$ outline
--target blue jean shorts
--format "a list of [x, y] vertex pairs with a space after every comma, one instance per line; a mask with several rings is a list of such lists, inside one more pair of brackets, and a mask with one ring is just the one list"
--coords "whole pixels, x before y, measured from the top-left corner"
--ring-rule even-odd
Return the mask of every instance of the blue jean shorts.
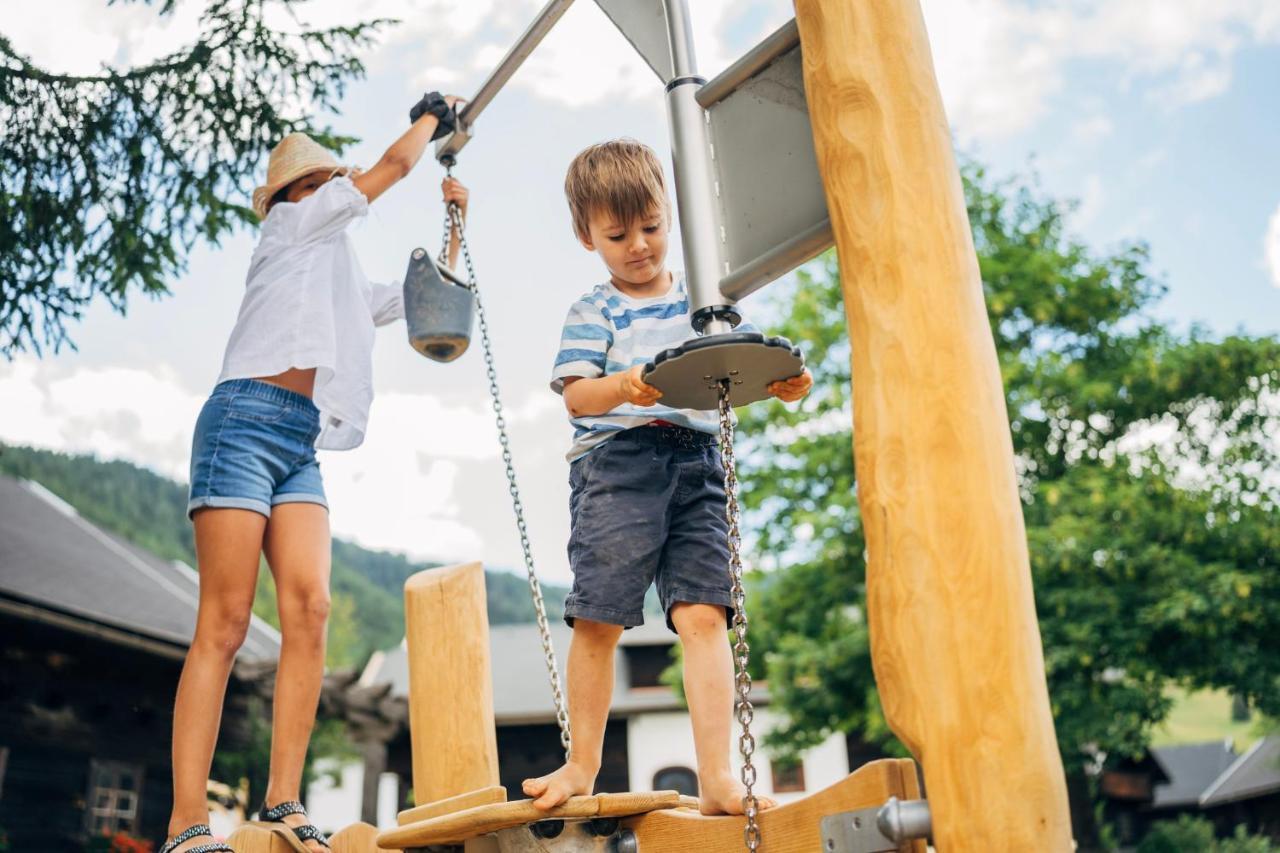
[[218, 384], [197, 418], [192, 448], [188, 518], [201, 508], [236, 508], [256, 511], [269, 518], [274, 505], [293, 502], [315, 503], [328, 508], [314, 445], [320, 430], [319, 410], [307, 396], [267, 383], [250, 379], [236, 379]]
[[570, 504], [571, 526], [568, 554], [574, 580], [565, 604], [565, 621], [571, 626], [576, 618], [629, 627], [642, 625], [644, 599], [650, 585], [656, 581], [659, 599], [670, 629], [672, 608], [681, 602], [724, 606], [728, 620], [732, 615], [724, 470], [713, 436], [675, 427], [644, 426], [623, 431], [573, 462], [570, 468]]

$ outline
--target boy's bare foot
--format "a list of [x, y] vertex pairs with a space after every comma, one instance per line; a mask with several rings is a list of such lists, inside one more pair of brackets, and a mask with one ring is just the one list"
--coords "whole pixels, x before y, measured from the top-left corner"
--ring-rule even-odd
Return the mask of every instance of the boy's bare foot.
[[[744, 813], [742, 800], [745, 794], [745, 787], [729, 773], [700, 780], [699, 811], [705, 815], [740, 815]], [[757, 806], [760, 811], [774, 807], [777, 803], [768, 797], [756, 796]]]
[[550, 809], [565, 802], [569, 797], [577, 795], [590, 795], [593, 791], [597, 771], [570, 761], [552, 773], [541, 777], [524, 780], [522, 787], [525, 794], [534, 799], [534, 807], [544, 810]]

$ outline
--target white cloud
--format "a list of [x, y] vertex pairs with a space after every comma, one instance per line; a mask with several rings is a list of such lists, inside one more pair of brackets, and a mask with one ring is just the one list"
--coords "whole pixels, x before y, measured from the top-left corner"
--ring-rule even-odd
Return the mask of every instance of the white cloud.
[[1078, 142], [1085, 145], [1091, 145], [1100, 141], [1110, 135], [1115, 127], [1112, 122], [1106, 115], [1094, 115], [1076, 123], [1072, 130], [1072, 136]]
[[10, 443], [31, 445], [65, 452], [92, 453], [102, 458], [130, 460], [182, 481], [187, 479], [191, 432], [203, 398], [185, 390], [166, 366], [153, 371], [114, 367], [67, 370], [54, 362], [42, 362], [26, 355], [0, 367], [0, 400], [4, 401], [0, 438]]
[[1280, 6], [1269, 0], [1186, 0], [1176, 3], [1153, 0], [1060, 0], [1033, 5], [1015, 0], [923, 0], [936, 67], [951, 121], [965, 141], [1006, 136], [1031, 126], [1048, 110], [1050, 99], [1064, 90], [1068, 65], [1080, 61], [1100, 62], [1115, 70], [1118, 87], [1141, 79], [1153, 85], [1151, 95], [1172, 107], [1216, 96], [1229, 88], [1234, 56], [1245, 44], [1280, 41]]
[[1264, 241], [1265, 262], [1273, 284], [1280, 289], [1280, 205], [1271, 216], [1269, 220]]

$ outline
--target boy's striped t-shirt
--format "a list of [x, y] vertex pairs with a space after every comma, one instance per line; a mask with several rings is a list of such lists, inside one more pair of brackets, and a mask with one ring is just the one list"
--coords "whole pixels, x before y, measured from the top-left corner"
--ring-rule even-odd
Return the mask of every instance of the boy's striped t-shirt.
[[[571, 307], [565, 321], [551, 380], [551, 388], [562, 395], [566, 377], [593, 378], [618, 373], [648, 362], [664, 349], [674, 347], [693, 337], [687, 289], [682, 275], [675, 274], [673, 284], [665, 295], [643, 299], [631, 298], [606, 281], [577, 300]], [[660, 420], [715, 435], [720, 431], [716, 411], [671, 408], [660, 404], [644, 408], [626, 403], [604, 414], [569, 419], [576, 430], [567, 458], [572, 462], [622, 430]], [[736, 330], [755, 331], [745, 320]]]

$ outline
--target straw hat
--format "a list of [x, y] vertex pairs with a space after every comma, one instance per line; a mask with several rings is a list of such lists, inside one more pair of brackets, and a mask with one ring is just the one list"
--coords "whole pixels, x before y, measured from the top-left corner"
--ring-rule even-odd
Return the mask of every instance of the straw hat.
[[341, 172], [345, 174], [351, 171], [350, 167], [341, 166], [329, 151], [302, 132], [295, 132], [286, 136], [272, 151], [269, 158], [266, 184], [253, 190], [252, 205], [260, 219], [265, 219], [273, 199], [280, 190], [299, 178], [317, 171], [330, 171], [330, 178], [335, 173]]

